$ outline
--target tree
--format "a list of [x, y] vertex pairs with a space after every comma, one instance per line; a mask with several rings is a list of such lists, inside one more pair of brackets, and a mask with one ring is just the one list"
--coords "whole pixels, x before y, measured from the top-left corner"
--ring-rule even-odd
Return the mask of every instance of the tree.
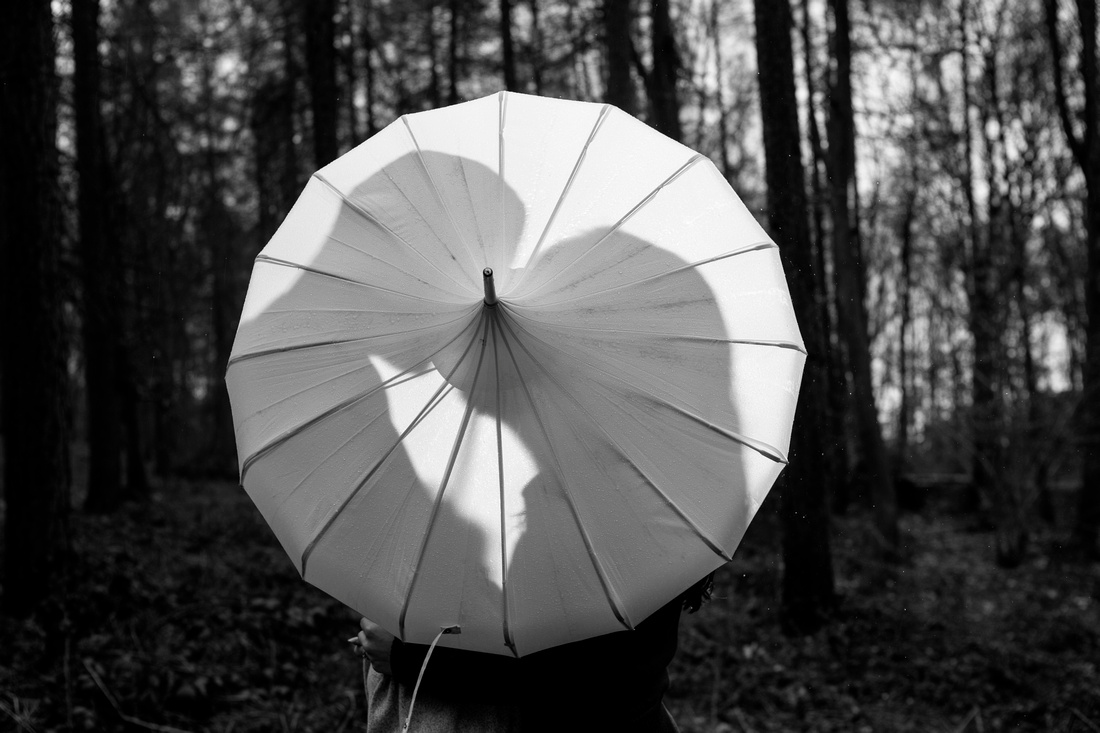
[[335, 0], [305, 0], [302, 8], [305, 23], [306, 52], [313, 123], [314, 157], [316, 167], [320, 168], [335, 159], [338, 153], [337, 136], [338, 93], [336, 79], [335, 48]]
[[107, 189], [105, 185], [102, 127], [100, 105], [99, 0], [74, 0], [72, 7], [72, 28], [74, 67], [74, 105], [79, 183], [78, 213], [83, 295], [83, 343], [87, 405], [87, 433], [89, 456], [88, 491], [85, 506], [89, 511], [109, 511], [118, 506], [124, 496], [121, 475], [121, 414], [117, 386], [120, 382], [116, 360], [116, 332], [120, 325], [116, 315], [117, 259], [107, 251]]
[[824, 392], [827, 376], [821, 359], [824, 349], [819, 311], [814, 295], [816, 274], [809, 233], [794, 78], [793, 55], [791, 40], [792, 19], [789, 0], [755, 0], [756, 44], [766, 169], [768, 222], [779, 247], [797, 317], [810, 354], [799, 397], [791, 443], [790, 464], [780, 479], [781, 513], [784, 532], [783, 614], [789, 629], [808, 634], [821, 626], [835, 602], [824, 483], [822, 476]]
[[1067, 60], [1061, 41], [1057, 0], [1045, 0], [1047, 26], [1053, 61], [1056, 99], [1063, 130], [1074, 158], [1085, 177], [1085, 217], [1087, 268], [1085, 276], [1087, 328], [1082, 401], [1079, 409], [1083, 466], [1076, 535], [1083, 549], [1090, 557], [1100, 557], [1100, 61], [1097, 50], [1097, 4], [1095, 0], [1077, 0], [1078, 27], [1080, 31], [1079, 57], [1077, 63], [1083, 102], [1076, 114], [1071, 110], [1064, 69]]
[[361, 24], [362, 42], [364, 50], [364, 76], [366, 119], [366, 137], [373, 136], [378, 130], [375, 114], [375, 101], [376, 93], [374, 56], [376, 43], [373, 33], [374, 17], [372, 0], [366, 0]]
[[864, 274], [859, 251], [858, 213], [855, 209], [855, 133], [851, 81], [851, 48], [847, 0], [831, 0], [835, 23], [833, 39], [833, 77], [829, 92], [829, 113], [827, 125], [828, 150], [826, 161], [830, 181], [835, 289], [838, 329], [845, 343], [852, 383], [853, 400], [865, 473], [870, 485], [870, 498], [874, 508], [875, 523], [886, 553], [896, 553], [898, 544], [897, 507], [892, 474], [880, 425], [872, 383], [870, 346], [863, 298]]
[[680, 118], [680, 105], [677, 87], [681, 62], [677, 52], [668, 0], [652, 0], [650, 24], [652, 52], [652, 69], [645, 76], [650, 102], [653, 127], [677, 141], [684, 140]]
[[824, 418], [826, 434], [834, 437], [825, 444], [825, 460], [828, 492], [837, 511], [844, 512], [849, 502], [847, 441], [844, 435], [845, 416], [848, 410], [848, 381], [846, 372], [843, 345], [837, 338], [833, 308], [829, 305], [835, 302], [827, 273], [826, 233], [824, 212], [826, 195], [822, 169], [825, 163], [824, 148], [817, 112], [815, 58], [809, 0], [801, 0], [802, 18], [801, 37], [803, 49], [803, 63], [807, 95], [807, 123], [810, 146], [810, 172], [812, 219], [812, 239], [819, 276], [816, 280], [816, 293], [822, 326], [829, 382], [832, 388], [827, 390], [827, 405]]
[[633, 50], [632, 31], [632, 16], [630, 0], [603, 0], [603, 32], [606, 55], [607, 76], [604, 101], [615, 106], [632, 115], [637, 113], [637, 97], [631, 72]]
[[11, 0], [0, 4], [0, 157], [0, 200], [3, 204], [0, 228], [4, 266], [0, 270], [0, 341], [5, 344], [2, 390], [4, 456], [5, 528], [4, 606], [17, 615], [28, 614], [47, 591], [65, 545], [69, 490], [68, 448], [64, 406], [67, 389], [59, 264], [60, 245], [57, 152], [55, 144], [57, 87], [51, 6], [38, 0]]
[[500, 28], [502, 51], [503, 74], [505, 89], [509, 91], [519, 91], [516, 73], [515, 54], [512, 32], [512, 9], [511, 0], [499, 0]]

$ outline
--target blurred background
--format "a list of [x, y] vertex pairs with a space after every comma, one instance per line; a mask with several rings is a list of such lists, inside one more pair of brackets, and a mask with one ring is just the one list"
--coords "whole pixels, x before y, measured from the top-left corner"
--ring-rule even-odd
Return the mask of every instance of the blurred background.
[[792, 462], [703, 611], [686, 619], [668, 703], [684, 730], [1100, 730], [1100, 92], [1096, 0], [6, 0], [0, 6], [0, 428], [3, 434], [3, 618], [0, 622], [0, 730], [355, 730], [363, 725], [359, 662], [343, 646], [356, 627], [354, 614], [302, 583], [236, 482], [237, 461], [223, 376], [254, 257], [275, 231], [311, 173], [402, 115], [506, 90], [614, 104], [709, 157], [779, 243], [810, 356], [799, 405]]

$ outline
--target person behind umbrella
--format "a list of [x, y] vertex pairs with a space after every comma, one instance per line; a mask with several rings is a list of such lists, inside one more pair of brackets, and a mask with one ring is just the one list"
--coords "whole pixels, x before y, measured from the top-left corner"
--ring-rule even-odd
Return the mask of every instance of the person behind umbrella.
[[[370, 663], [366, 684], [368, 699], [368, 733], [389, 733], [402, 730], [411, 717], [413, 731], [523, 731], [596, 730], [664, 733], [678, 730], [662, 701], [669, 684], [667, 668], [677, 649], [678, 624], [682, 609], [697, 610], [710, 593], [713, 573], [702, 578], [684, 577], [684, 591], [629, 630], [610, 633], [515, 657], [406, 643], [364, 617], [355, 641]], [[560, 512], [540, 511], [562, 501], [550, 466], [541, 465], [523, 487], [522, 530], [508, 564], [507, 582], [515, 589], [522, 580], [517, 569], [544, 566], [562, 532], [546, 518]], [[683, 285], [682, 304], [670, 304], [691, 313], [692, 320], [722, 323], [704, 279], [675, 255], [625, 232], [591, 232], [551, 245], [558, 262], [570, 262], [583, 256], [595, 242], [629, 251], [646, 246], [660, 271], [677, 271]], [[728, 358], [721, 356], [693, 377], [717, 406], [731, 413]], [[464, 174], [471, 189], [499, 190], [498, 174], [472, 161], [463, 161]], [[489, 553], [482, 529], [468, 525], [466, 557], [477, 558]], [[387, 460], [410, 465], [395, 474], [415, 475], [416, 462], [439, 458], [411, 455], [399, 444]], [[521, 222], [525, 212], [517, 198], [505, 189], [502, 202], [505, 221]], [[443, 501], [439, 511], [448, 513], [439, 526], [464, 526], [453, 508]], [[539, 438], [523, 435], [523, 427], [504, 423], [520, 442]], [[475, 414], [489, 413], [488, 405], [475, 405]], [[492, 573], [471, 573], [485, 583]], [[390, 364], [397, 373], [412, 365]], [[486, 597], [501, 590], [485, 587]], [[422, 485], [419, 489], [432, 496], [433, 489]], [[731, 485], [741, 477], [728, 475]], [[633, 490], [619, 485], [615, 491]]]
[[[420, 731], [539, 731], [588, 730], [666, 733], [679, 730], [662, 702], [669, 685], [667, 666], [675, 656], [681, 608], [693, 613], [711, 596], [713, 573], [700, 580], [630, 631], [622, 631], [553, 648], [517, 659], [445, 648], [434, 649], [417, 694], [412, 729]], [[364, 617], [357, 636], [358, 648], [370, 663], [367, 733], [385, 733], [402, 729], [428, 646], [404, 643]]]
[[[317, 173], [257, 261], [227, 373], [241, 464], [241, 481], [305, 579], [409, 643], [428, 644], [419, 676], [428, 675], [421, 729], [674, 729], [660, 704], [685, 589], [729, 559], [782, 464], [804, 354], [775, 246], [712, 164], [612, 107], [502, 94], [435, 113], [408, 116]], [[389, 675], [370, 676], [371, 730], [393, 729], [414, 710], [416, 650], [375, 635], [378, 648], [393, 650]], [[430, 653], [438, 644], [442, 661], [428, 671]]]

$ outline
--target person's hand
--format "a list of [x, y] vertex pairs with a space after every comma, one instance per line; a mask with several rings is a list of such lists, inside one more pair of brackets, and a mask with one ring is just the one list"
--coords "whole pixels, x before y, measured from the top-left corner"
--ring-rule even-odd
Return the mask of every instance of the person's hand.
[[381, 674], [389, 676], [392, 672], [390, 661], [391, 649], [395, 637], [381, 627], [366, 618], [361, 618], [360, 623], [361, 629], [356, 638], [362, 654], [367, 657], [372, 667]]

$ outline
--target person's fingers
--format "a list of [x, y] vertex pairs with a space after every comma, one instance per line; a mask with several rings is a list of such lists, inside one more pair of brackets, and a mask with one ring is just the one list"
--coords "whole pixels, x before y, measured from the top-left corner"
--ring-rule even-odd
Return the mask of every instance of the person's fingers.
[[364, 631], [368, 631], [375, 625], [365, 617], [361, 618], [359, 623], [360, 627]]
[[368, 643], [367, 636], [365, 631], [360, 631], [357, 636], [357, 640], [359, 648], [365, 651]]

